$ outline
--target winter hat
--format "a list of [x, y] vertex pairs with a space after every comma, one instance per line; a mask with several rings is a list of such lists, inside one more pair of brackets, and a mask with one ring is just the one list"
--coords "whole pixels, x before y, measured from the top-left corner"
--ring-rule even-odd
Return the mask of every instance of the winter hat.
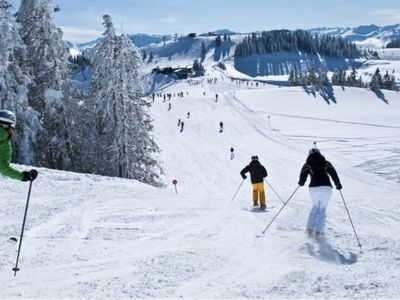
[[253, 160], [257, 160], [258, 162], [258, 157], [259, 156], [255, 155], [251, 157], [252, 162]]
[[319, 149], [315, 148], [311, 148], [313, 149], [310, 149], [308, 155], [314, 154], [315, 153], [319, 153], [320, 154], [321, 153]]

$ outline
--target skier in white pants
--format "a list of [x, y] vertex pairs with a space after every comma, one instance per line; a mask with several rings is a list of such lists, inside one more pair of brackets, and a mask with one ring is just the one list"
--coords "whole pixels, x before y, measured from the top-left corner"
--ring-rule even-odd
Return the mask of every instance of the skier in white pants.
[[312, 236], [314, 232], [316, 238], [324, 238], [326, 215], [326, 210], [332, 195], [332, 185], [329, 176], [332, 178], [337, 189], [340, 190], [342, 187], [341, 183], [336, 171], [331, 163], [327, 161], [317, 148], [313, 148], [309, 152], [306, 162], [302, 168], [298, 184], [303, 187], [307, 179], [308, 175], [310, 175], [311, 179], [309, 187], [309, 191], [313, 202], [312, 208], [310, 212], [307, 224], [307, 232], [309, 236]]

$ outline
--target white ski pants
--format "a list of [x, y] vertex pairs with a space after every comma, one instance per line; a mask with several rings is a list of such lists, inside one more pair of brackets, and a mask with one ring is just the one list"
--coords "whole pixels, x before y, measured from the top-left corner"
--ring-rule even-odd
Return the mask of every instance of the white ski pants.
[[313, 204], [312, 208], [309, 215], [307, 225], [307, 229], [314, 230], [324, 234], [326, 219], [326, 210], [332, 195], [332, 187], [328, 186], [320, 186], [318, 187], [309, 187], [309, 191]]

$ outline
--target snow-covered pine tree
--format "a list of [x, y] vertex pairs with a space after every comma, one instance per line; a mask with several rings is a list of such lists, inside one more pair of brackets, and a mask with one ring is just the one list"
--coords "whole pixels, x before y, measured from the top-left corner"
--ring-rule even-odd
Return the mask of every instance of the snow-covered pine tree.
[[141, 59], [139, 50], [126, 35], [117, 36], [110, 15], [103, 16], [105, 26], [104, 39], [95, 46], [91, 53], [91, 58], [93, 73], [89, 105], [95, 118], [93, 138], [91, 147], [93, 155], [90, 163], [93, 172], [104, 175], [135, 179], [153, 185], [159, 185], [159, 176], [160, 168], [154, 156], [160, 150], [150, 135], [152, 127], [150, 118], [146, 111], [150, 104], [145, 98], [141, 97], [142, 93], [141, 81], [138, 70]]
[[21, 5], [17, 13], [17, 20], [22, 26], [20, 32], [27, 49], [27, 59], [24, 64], [24, 69], [29, 70], [32, 81], [28, 88], [28, 102], [39, 113], [43, 126], [38, 136], [38, 142], [35, 148], [38, 158], [38, 164], [47, 167], [59, 169], [73, 169], [71, 146], [69, 139], [71, 133], [68, 127], [70, 115], [67, 101], [63, 94], [63, 90], [68, 90], [63, 84], [67, 84], [68, 67], [67, 48], [62, 39], [62, 31], [56, 27], [53, 21], [52, 14], [57, 7], [53, 5], [52, 0], [22, 0]]
[[288, 81], [288, 85], [291, 86], [296, 86], [297, 84], [296, 82], [295, 73], [293, 69], [291, 69], [289, 74]]
[[315, 86], [317, 83], [318, 78], [316, 72], [315, 68], [313, 67], [312, 67], [308, 70], [307, 79], [307, 85], [311, 85]]
[[328, 68], [325, 62], [323, 61], [318, 71], [316, 86], [317, 90], [321, 88], [322, 86], [326, 86], [330, 85], [330, 82], [328, 76]]
[[19, 32], [20, 26], [11, 14], [9, 10], [11, 6], [7, 1], [1, 0], [0, 3], [0, 96], [0, 109], [6, 109], [16, 113], [17, 120], [17, 124], [16, 128], [17, 134], [14, 140], [14, 144], [13, 161], [23, 164], [35, 164], [36, 160], [33, 146], [36, 142], [36, 137], [40, 124], [37, 112], [28, 105], [27, 92], [27, 87], [30, 82], [29, 76], [21, 68], [21, 63], [24, 59], [26, 54], [22, 39]]
[[379, 93], [381, 88], [379, 76], [380, 76], [379, 72], [377, 73], [376, 71], [372, 77], [371, 81], [370, 81], [369, 85], [372, 91], [376, 92], [374, 93]]
[[351, 72], [350, 73], [347, 78], [347, 85], [351, 87], [356, 87], [357, 85], [357, 72], [355, 68], [353, 67]]

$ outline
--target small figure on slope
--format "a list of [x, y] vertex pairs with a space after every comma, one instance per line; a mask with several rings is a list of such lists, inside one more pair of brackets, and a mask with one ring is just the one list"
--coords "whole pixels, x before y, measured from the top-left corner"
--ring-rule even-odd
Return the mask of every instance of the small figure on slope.
[[317, 148], [313, 148], [309, 152], [306, 162], [302, 167], [298, 184], [303, 187], [307, 179], [308, 175], [310, 175], [311, 179], [309, 186], [309, 191], [313, 204], [312, 208], [309, 215], [307, 225], [307, 234], [311, 237], [315, 231], [315, 238], [323, 238], [324, 234], [326, 219], [326, 210], [332, 194], [332, 185], [329, 176], [331, 177], [334, 182], [337, 189], [341, 191], [342, 187], [340, 180], [336, 171], [332, 164], [328, 161], [324, 157]]
[[248, 177], [245, 175], [248, 171], [250, 173], [251, 181], [253, 189], [253, 205], [257, 207], [260, 200], [260, 209], [266, 209], [266, 203], [264, 185], [264, 178], [268, 176], [267, 170], [259, 161], [257, 156], [252, 156], [250, 164], [243, 169], [240, 173], [243, 179], [245, 179]]
[[185, 122], [181, 121], [180, 126], [181, 126], [180, 131], [181, 132], [183, 132], [184, 128], [184, 123]]
[[25, 181], [32, 181], [36, 179], [38, 175], [37, 171], [33, 169], [29, 171], [20, 172], [12, 168], [10, 165], [12, 153], [12, 145], [11, 140], [15, 133], [16, 118], [13, 112], [5, 110], [0, 110], [0, 174], [7, 177], [18, 180]]
[[219, 132], [222, 133], [223, 131], [223, 125], [224, 125], [222, 121], [219, 123], [220, 128]]
[[233, 160], [234, 158], [234, 149], [232, 146], [230, 149], [230, 155], [231, 153], [230, 159]]

